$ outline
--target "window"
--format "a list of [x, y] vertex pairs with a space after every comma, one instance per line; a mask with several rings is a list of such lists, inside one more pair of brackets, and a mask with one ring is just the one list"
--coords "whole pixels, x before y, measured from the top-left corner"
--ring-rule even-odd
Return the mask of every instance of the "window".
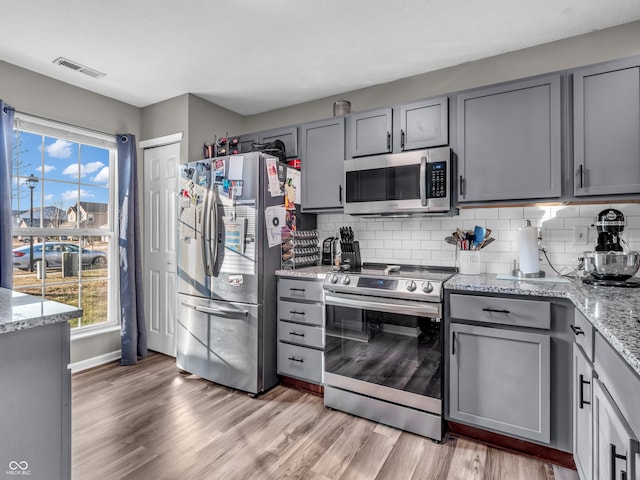
[[116, 147], [115, 138], [20, 115], [16, 117], [14, 128], [14, 145], [12, 175], [13, 258], [13, 284], [15, 290], [83, 308], [83, 316], [70, 322], [74, 331], [117, 323], [115, 300], [115, 244], [115, 199], [114, 178]]

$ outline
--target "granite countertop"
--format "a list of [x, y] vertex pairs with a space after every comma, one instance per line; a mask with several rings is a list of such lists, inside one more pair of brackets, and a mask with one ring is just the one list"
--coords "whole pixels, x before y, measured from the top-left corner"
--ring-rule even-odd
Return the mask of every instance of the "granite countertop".
[[65, 321], [82, 316], [82, 310], [75, 307], [63, 304], [42, 298], [14, 291], [8, 289], [0, 288], [0, 334], [12, 332]]
[[613, 287], [596, 287], [582, 284], [579, 280], [567, 283], [554, 282], [552, 278], [544, 281], [526, 280], [498, 280], [495, 275], [461, 275], [457, 274], [445, 283], [445, 289], [502, 294], [511, 294], [536, 296], [563, 297], [569, 299], [640, 376], [640, 289]]
[[303, 267], [299, 269], [295, 270], [276, 270], [276, 276], [296, 278], [324, 279], [327, 273], [330, 273], [332, 270], [332, 266], [328, 265], [323, 265], [321, 266], [315, 266]]

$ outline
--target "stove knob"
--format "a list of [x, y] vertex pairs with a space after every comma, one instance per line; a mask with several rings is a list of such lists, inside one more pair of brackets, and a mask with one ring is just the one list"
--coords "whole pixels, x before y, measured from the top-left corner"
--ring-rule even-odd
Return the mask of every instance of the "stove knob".
[[430, 281], [425, 283], [422, 283], [422, 291], [425, 293], [429, 293], [433, 291], [433, 286]]
[[413, 281], [407, 281], [405, 285], [406, 289], [410, 292], [413, 292], [416, 288], [416, 283]]
[[337, 283], [338, 279], [338, 276], [336, 274], [332, 274], [329, 280], [330, 282], [330, 283], [334, 284]]
[[350, 277], [345, 275], [340, 282], [344, 285], [349, 285], [350, 281]]

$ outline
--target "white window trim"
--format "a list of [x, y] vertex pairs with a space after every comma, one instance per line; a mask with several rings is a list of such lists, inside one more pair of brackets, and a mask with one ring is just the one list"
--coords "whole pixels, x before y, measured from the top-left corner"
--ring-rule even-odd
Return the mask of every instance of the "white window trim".
[[[90, 130], [32, 116], [22, 113], [16, 113], [14, 120], [14, 129], [38, 135], [43, 135], [101, 148], [109, 149], [110, 182], [109, 193], [109, 202], [112, 207], [109, 217], [109, 221], [112, 228], [107, 236], [111, 236], [109, 244], [108, 280], [110, 284], [107, 301], [108, 309], [107, 322], [71, 329], [71, 340], [82, 338], [120, 329], [121, 323], [120, 319], [119, 284], [117, 246], [119, 235], [119, 225], [117, 221], [118, 204], [117, 145], [116, 135], [111, 136]], [[20, 229], [14, 227], [11, 235], [41, 235], [45, 230], [48, 234], [57, 235], [63, 235], [77, 232], [77, 229], [46, 229], [29, 227]], [[98, 229], [82, 229], [82, 236], [105, 236], [104, 230]]]

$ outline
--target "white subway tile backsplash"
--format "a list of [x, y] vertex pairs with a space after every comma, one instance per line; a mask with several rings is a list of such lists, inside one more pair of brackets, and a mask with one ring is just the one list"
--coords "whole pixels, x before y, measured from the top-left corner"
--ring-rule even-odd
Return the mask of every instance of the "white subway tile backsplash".
[[[318, 229], [321, 233], [320, 239], [335, 235], [339, 227], [351, 225], [354, 231], [356, 240], [360, 241], [361, 254], [364, 261], [386, 263], [406, 263], [454, 266], [456, 261], [456, 251], [454, 247], [444, 242], [444, 238], [459, 228], [470, 231], [476, 224], [492, 229], [491, 236], [497, 240], [482, 250], [483, 272], [511, 274], [514, 259], [518, 259], [517, 231], [523, 224], [523, 219], [530, 219], [534, 225], [540, 227], [543, 245], [554, 267], [564, 273], [575, 269], [584, 251], [593, 250], [597, 237], [596, 228], [588, 227], [588, 244], [574, 245], [573, 226], [591, 226], [599, 212], [606, 208], [615, 208], [623, 212], [627, 222], [623, 238], [632, 250], [640, 250], [640, 204], [598, 204], [579, 206], [519, 207], [473, 208], [460, 210], [461, 215], [452, 217], [416, 218], [379, 218], [357, 217], [339, 214], [318, 214]], [[552, 276], [553, 272], [543, 255], [540, 262], [540, 268]]]

